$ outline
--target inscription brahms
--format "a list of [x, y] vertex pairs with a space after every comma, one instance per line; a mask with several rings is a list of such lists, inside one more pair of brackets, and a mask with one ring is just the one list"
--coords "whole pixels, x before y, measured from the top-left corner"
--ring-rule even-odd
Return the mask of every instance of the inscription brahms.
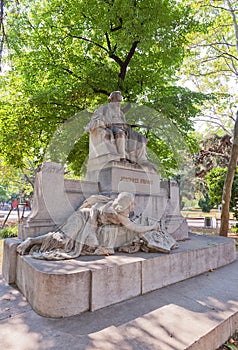
[[130, 177], [122, 176], [120, 179], [120, 181], [135, 183], [150, 185], [152, 185], [153, 184], [153, 180], [143, 179], [144, 178], [138, 179], [140, 178]]

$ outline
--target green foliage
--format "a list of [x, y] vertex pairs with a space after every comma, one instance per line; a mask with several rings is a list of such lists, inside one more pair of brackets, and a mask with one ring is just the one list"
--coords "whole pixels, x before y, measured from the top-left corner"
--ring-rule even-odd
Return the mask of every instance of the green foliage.
[[[72, 138], [73, 142], [68, 149], [70, 153], [60, 156], [60, 146], [51, 140], [62, 130], [62, 125], [78, 112], [107, 102], [107, 97], [112, 90], [121, 90], [126, 101], [131, 101], [152, 107], [166, 120], [176, 128], [185, 142], [171, 149], [170, 144], [161, 134], [160, 119], [155, 117], [152, 127], [155, 141], [150, 134], [150, 145], [154, 150], [157, 142], [161, 149], [160, 156], [165, 158], [166, 167], [173, 169], [180, 149], [186, 146], [193, 148], [188, 134], [192, 127], [192, 119], [200, 110], [200, 106], [208, 98], [200, 93], [195, 93], [183, 88], [176, 86], [176, 73], [183, 61], [188, 33], [204, 31], [204, 25], [200, 25], [195, 19], [188, 4], [166, 0], [131, 1], [125, 0], [103, 1], [99, 0], [75, 1], [54, 0], [49, 2], [37, 0], [24, 0], [20, 2], [6, 2], [5, 28], [10, 49], [7, 59], [8, 65], [0, 84], [0, 152], [6, 163], [22, 169], [26, 167], [26, 159], [34, 160], [36, 166], [45, 158], [69, 162], [69, 166], [77, 173], [87, 155], [86, 138], [82, 132], [78, 140]], [[83, 150], [78, 151], [83, 144]]]
[[[227, 170], [227, 168], [213, 168], [206, 176], [206, 180], [209, 190], [210, 201], [213, 206], [217, 206], [221, 204], [222, 200], [223, 187]], [[237, 206], [238, 200], [238, 170], [236, 170], [232, 187], [232, 192], [231, 196], [230, 209], [234, 208]]]
[[34, 168], [30, 168], [30, 164], [27, 163], [29, 169], [25, 168], [23, 172], [19, 169], [17, 169], [12, 166], [6, 165], [0, 157], [0, 177], [1, 181], [0, 184], [0, 202], [6, 202], [11, 201], [16, 197], [19, 199], [24, 200], [25, 197], [31, 197], [33, 190], [33, 186], [35, 173]]
[[210, 199], [208, 194], [206, 193], [203, 199], [200, 199], [198, 203], [199, 207], [201, 208], [203, 212], [210, 212], [210, 211], [213, 207], [214, 206], [210, 204]]
[[237, 346], [236, 345], [231, 343], [232, 342], [227, 342], [223, 345], [227, 346], [225, 347], [231, 350], [237, 350]]
[[34, 181], [35, 173], [34, 167], [27, 161], [28, 168], [26, 168], [22, 171], [13, 167], [8, 165], [0, 158], [0, 198], [0, 202], [5, 202], [12, 201], [16, 197], [22, 200], [26, 197], [31, 197], [33, 190], [33, 185]]
[[203, 139], [199, 142], [200, 147], [199, 151], [194, 155], [194, 161], [196, 169], [196, 175], [200, 178], [204, 178], [207, 173], [213, 168], [226, 168], [228, 165], [230, 157], [231, 147], [232, 142], [231, 140], [231, 136], [227, 134], [223, 134], [221, 137], [216, 134], [210, 134], [209, 136]]
[[236, 233], [238, 233], [238, 228], [237, 223], [235, 227], [234, 225], [231, 229], [231, 232]]
[[70, 152], [68, 156], [67, 160], [70, 165], [70, 167], [74, 173], [75, 175], [80, 176], [84, 175], [86, 173], [86, 169], [87, 151], [89, 147], [89, 134], [85, 132], [80, 139], [74, 146], [72, 150]]
[[238, 206], [234, 207], [233, 216], [235, 219], [236, 220], [238, 220], [238, 207], [236, 207]]
[[0, 230], [0, 238], [6, 238], [17, 237], [18, 233], [18, 227], [17, 225], [15, 226], [11, 226], [4, 228]]
[[234, 122], [234, 117], [237, 107], [237, 89], [232, 88], [237, 84], [237, 49], [238, 33], [237, 29], [238, 17], [237, 18], [238, 11], [237, 0], [222, 1], [218, 0], [205, 0], [201, 1], [189, 1], [194, 12], [194, 18], [206, 26], [205, 30], [200, 32], [200, 34], [192, 33], [188, 37], [188, 45], [187, 56], [184, 61], [181, 71], [183, 80], [189, 82], [189, 86], [192, 85], [195, 90], [202, 91], [212, 91], [216, 99], [208, 102], [204, 107], [203, 112], [200, 116], [203, 136], [212, 132], [222, 136], [225, 130], [225, 133], [232, 134]]

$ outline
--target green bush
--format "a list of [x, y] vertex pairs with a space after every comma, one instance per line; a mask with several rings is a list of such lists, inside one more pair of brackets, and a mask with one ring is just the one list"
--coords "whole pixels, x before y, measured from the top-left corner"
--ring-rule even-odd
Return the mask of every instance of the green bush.
[[[221, 204], [222, 202], [222, 198], [224, 182], [226, 177], [227, 169], [228, 168], [213, 168], [206, 176], [206, 181], [209, 191], [208, 193], [210, 198], [210, 202], [213, 206], [217, 206]], [[236, 169], [236, 172], [234, 176], [234, 180], [232, 185], [232, 189], [230, 205], [230, 209], [234, 208], [237, 206], [238, 200], [238, 169]]]
[[231, 232], [236, 233], [238, 232], [238, 223], [236, 224], [234, 224], [236, 225], [231, 228]]
[[0, 231], [0, 238], [7, 238], [16, 237], [18, 234], [18, 226], [10, 226], [5, 228], [1, 230]]
[[198, 203], [199, 207], [201, 208], [203, 212], [210, 212], [210, 211], [213, 207], [213, 205], [211, 205], [210, 200], [210, 198], [208, 194], [206, 192], [206, 196], [205, 194], [204, 199], [200, 199]]

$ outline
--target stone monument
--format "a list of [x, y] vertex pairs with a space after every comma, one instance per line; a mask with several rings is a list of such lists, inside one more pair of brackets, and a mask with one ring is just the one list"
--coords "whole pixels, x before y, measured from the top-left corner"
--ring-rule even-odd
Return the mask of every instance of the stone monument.
[[109, 95], [109, 104], [98, 108], [85, 129], [90, 133], [90, 145], [86, 181], [65, 180], [63, 165], [51, 162], [43, 164], [38, 170], [36, 176], [32, 211], [20, 226], [18, 239], [6, 239], [4, 245], [3, 276], [8, 283], [15, 283], [26, 297], [35, 311], [42, 315], [50, 317], [62, 317], [75, 315], [88, 310], [92, 311], [103, 307], [156, 289], [232, 262], [236, 256], [234, 242], [220, 237], [207, 239], [189, 235], [187, 223], [180, 213], [179, 190], [176, 182], [161, 180], [154, 165], [148, 161], [146, 150], [147, 139], [128, 125], [121, 109], [122, 96], [118, 90]]
[[[22, 232], [31, 226], [41, 216], [43, 221], [49, 224], [43, 228], [48, 230], [41, 235], [37, 235], [37, 231], [20, 244], [17, 250], [20, 254], [31, 253], [36, 259], [57, 260], [77, 258], [81, 255], [105, 255], [114, 254], [114, 249], [119, 247], [121, 252], [152, 251], [168, 252], [178, 246], [175, 239], [182, 239], [187, 238], [188, 230], [185, 222], [179, 212], [178, 193], [172, 194], [170, 183], [169, 194], [162, 190], [155, 166], [148, 161], [146, 150], [147, 139], [128, 125], [120, 108], [122, 97], [120, 91], [114, 91], [109, 97], [109, 104], [99, 108], [85, 129], [90, 133], [90, 148], [87, 172], [87, 180], [100, 185], [95, 195], [88, 197], [78, 209], [72, 208], [64, 191], [63, 178], [60, 165], [54, 164], [44, 164], [36, 179], [35, 197], [33, 209], [22, 229]], [[139, 207], [133, 221], [129, 219], [129, 215], [135, 208], [135, 201]], [[53, 186], [54, 182], [58, 186]]]
[[[111, 254], [117, 247], [124, 251], [149, 250], [148, 245], [151, 245], [154, 238], [154, 249], [169, 252], [171, 247], [176, 247], [176, 239], [183, 239], [188, 237], [188, 230], [185, 220], [180, 216], [178, 188], [174, 182], [161, 182], [155, 166], [148, 161], [146, 149], [147, 139], [126, 123], [124, 114], [121, 110], [122, 97], [120, 91], [114, 91], [109, 97], [109, 103], [105, 106], [100, 107], [92, 117], [86, 129], [90, 134], [90, 146], [86, 182], [78, 182], [83, 190], [80, 196], [78, 192], [78, 203], [73, 203], [66, 193], [63, 175], [63, 168], [60, 164], [46, 163], [40, 168], [37, 174], [34, 196], [34, 203], [31, 213], [21, 228], [19, 237], [27, 240], [18, 247], [18, 252], [22, 254], [31, 251], [35, 257], [49, 259], [73, 258], [85, 253], [94, 254]], [[122, 220], [126, 214], [117, 213], [113, 205], [122, 198], [127, 201], [126, 215], [133, 202], [134, 223], [127, 218], [126, 224]], [[135, 242], [139, 237], [134, 234], [140, 232], [144, 226], [143, 233], [157, 230], [152, 238], [150, 233], [150, 243], [146, 242], [145, 236], [140, 237], [141, 244]], [[108, 218], [102, 225], [101, 221], [109, 207], [112, 219]], [[122, 248], [123, 245], [129, 246], [134, 244], [137, 248]], [[76, 210], [77, 205], [85, 199], [87, 200]], [[78, 248], [71, 240], [80, 241]], [[36, 248], [38, 244], [38, 254], [30, 246]], [[85, 233], [91, 230], [90, 237]], [[134, 226], [128, 230], [129, 224]], [[149, 228], [149, 222], [154, 223]], [[55, 253], [51, 253], [54, 246]], [[162, 244], [159, 249], [159, 240]], [[76, 233], [74, 226], [78, 227]], [[94, 186], [94, 195], [90, 197], [93, 192]], [[155, 236], [157, 241], [155, 245]]]

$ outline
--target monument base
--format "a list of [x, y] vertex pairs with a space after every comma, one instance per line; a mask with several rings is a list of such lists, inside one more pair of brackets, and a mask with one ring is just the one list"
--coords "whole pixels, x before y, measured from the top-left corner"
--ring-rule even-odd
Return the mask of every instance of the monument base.
[[[180, 211], [179, 191], [178, 184], [174, 181], [161, 181], [159, 175], [153, 170], [138, 165], [127, 162], [113, 161], [106, 163], [98, 173], [97, 177], [92, 181], [84, 181], [64, 179], [64, 169], [62, 165], [51, 162], [43, 164], [36, 177], [34, 193], [33, 206], [29, 215], [19, 227], [18, 237], [23, 240], [29, 237], [35, 237], [53, 231], [62, 224], [82, 203], [87, 198], [92, 195], [99, 194], [114, 198], [121, 192], [129, 192], [135, 194], [136, 204], [134, 215], [141, 216], [164, 221], [164, 226], [171, 235], [177, 240], [182, 240], [188, 238], [188, 227], [185, 219], [181, 216]], [[121, 245], [128, 242], [120, 240]], [[95, 176], [96, 172], [92, 172]]]
[[235, 240], [223, 237], [189, 234], [189, 240], [180, 243], [180, 247], [169, 254], [157, 253], [137, 253], [133, 255], [117, 253], [112, 256], [86, 256], [71, 260], [59, 261], [51, 261], [37, 260], [29, 256], [21, 256], [16, 253], [16, 248], [19, 243], [18, 239], [5, 239], [3, 269], [3, 278], [10, 283], [16, 283], [35, 311], [41, 315], [49, 317], [66, 317], [76, 315], [89, 310], [93, 311], [134, 297], [189, 278], [233, 262], [236, 258]]

